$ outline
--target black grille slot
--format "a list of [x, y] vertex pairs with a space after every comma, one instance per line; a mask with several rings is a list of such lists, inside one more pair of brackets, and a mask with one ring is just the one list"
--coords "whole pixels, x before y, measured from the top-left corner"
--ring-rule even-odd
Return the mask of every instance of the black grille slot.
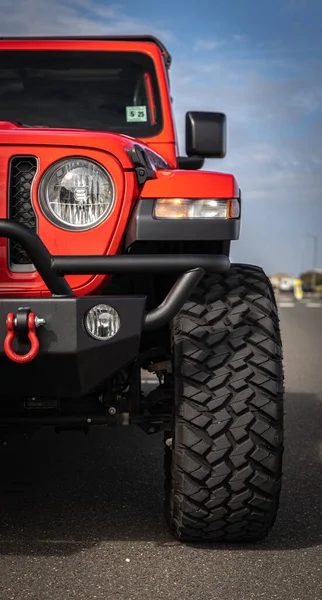
[[[31, 190], [33, 181], [37, 171], [37, 159], [32, 156], [19, 156], [11, 159], [10, 166], [9, 191], [9, 218], [16, 222], [23, 224], [31, 228], [32, 230], [37, 231], [37, 226], [36, 215], [33, 209], [31, 198]], [[10, 267], [14, 270], [33, 270], [32, 264], [30, 259], [23, 248], [15, 241], [9, 239], [9, 255]]]

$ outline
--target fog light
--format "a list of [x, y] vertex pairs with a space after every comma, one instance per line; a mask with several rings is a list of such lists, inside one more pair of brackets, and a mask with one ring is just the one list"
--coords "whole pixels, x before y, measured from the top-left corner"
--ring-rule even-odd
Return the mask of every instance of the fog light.
[[100, 304], [90, 308], [85, 317], [85, 327], [88, 333], [94, 338], [98, 340], [107, 340], [115, 336], [120, 328], [120, 317], [116, 310], [111, 306], [104, 304]]

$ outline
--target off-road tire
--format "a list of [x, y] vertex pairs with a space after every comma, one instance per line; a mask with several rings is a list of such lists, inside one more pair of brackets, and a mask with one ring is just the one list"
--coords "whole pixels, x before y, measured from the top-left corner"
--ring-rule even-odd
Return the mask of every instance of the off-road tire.
[[266, 537], [273, 525], [277, 514], [281, 485], [283, 446], [283, 374], [282, 347], [278, 314], [273, 289], [262, 269], [253, 266], [235, 264], [225, 276], [213, 275], [205, 276], [174, 321], [172, 329], [174, 373], [174, 406], [173, 429], [165, 444], [166, 497], [165, 504], [166, 517], [174, 534], [183, 541], [203, 542], [256, 542]]

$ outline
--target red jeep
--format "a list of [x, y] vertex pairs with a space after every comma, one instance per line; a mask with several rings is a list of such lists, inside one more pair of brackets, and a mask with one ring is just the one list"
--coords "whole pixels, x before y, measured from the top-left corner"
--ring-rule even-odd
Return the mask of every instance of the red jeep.
[[[272, 285], [260, 267], [229, 263], [230, 243], [240, 236], [241, 193], [233, 175], [199, 170], [206, 158], [222, 158], [226, 151], [226, 119], [223, 113], [189, 112], [186, 116], [186, 156], [179, 156], [172, 113], [169, 80], [170, 55], [160, 41], [150, 36], [120, 36], [101, 38], [0, 39], [0, 99], [0, 362], [3, 394], [0, 407], [0, 427], [5, 429], [51, 425], [57, 429], [135, 423], [148, 432], [164, 431], [165, 463], [165, 513], [173, 533], [185, 541], [255, 541], [267, 536], [275, 520], [280, 492], [283, 446], [283, 367], [279, 321]], [[142, 381], [144, 370], [156, 374], [157, 385], [147, 394]]]

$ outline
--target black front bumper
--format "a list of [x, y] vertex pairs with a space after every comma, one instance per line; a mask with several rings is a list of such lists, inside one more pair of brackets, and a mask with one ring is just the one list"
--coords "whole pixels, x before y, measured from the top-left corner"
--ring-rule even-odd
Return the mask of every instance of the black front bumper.
[[[80, 397], [102, 387], [111, 376], [137, 358], [142, 331], [157, 329], [169, 322], [180, 310], [206, 271], [224, 273], [229, 270], [230, 264], [228, 257], [221, 255], [207, 255], [71, 256], [52, 256], [36, 233], [25, 226], [0, 218], [0, 236], [15, 240], [24, 248], [52, 295], [50, 298], [2, 298], [0, 302], [0, 362], [2, 389], [1, 395], [26, 396]], [[146, 313], [146, 296], [76, 297], [63, 275], [83, 274], [154, 273], [160, 272], [178, 273], [178, 279], [160, 306]], [[21, 306], [27, 308], [39, 317], [45, 319], [45, 325], [37, 330], [40, 346], [39, 355], [28, 364], [18, 364], [8, 359], [3, 349], [3, 342], [7, 333], [6, 318], [8, 313], [16, 313]], [[117, 310], [121, 325], [116, 335], [107, 341], [98, 341], [89, 335], [84, 326], [84, 318], [87, 311], [98, 303], [108, 304]], [[14, 351], [25, 353], [29, 347], [15, 341]]]

